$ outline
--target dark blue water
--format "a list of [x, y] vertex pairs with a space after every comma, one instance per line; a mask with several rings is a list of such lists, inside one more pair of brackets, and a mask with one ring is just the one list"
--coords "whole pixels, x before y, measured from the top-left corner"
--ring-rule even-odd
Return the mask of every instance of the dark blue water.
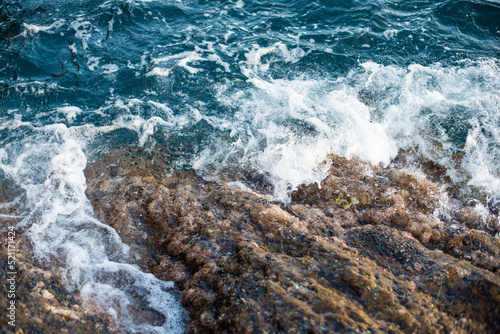
[[[260, 1], [250, 2], [178, 1], [28, 1], [2, 1], [1, 49], [2, 103], [5, 107], [25, 109], [34, 105], [48, 110], [66, 103], [88, 109], [98, 109], [113, 98], [151, 98], [154, 91], [154, 100], [163, 103], [167, 101], [188, 103], [197, 100], [214, 103], [210, 86], [228, 81], [244, 83], [248, 77], [241, 72], [241, 63], [254, 44], [262, 48], [281, 43], [290, 49], [299, 48], [305, 53], [292, 62], [281, 58], [275, 53], [263, 58], [262, 62], [272, 62], [264, 78], [293, 79], [306, 75], [311, 77], [324, 76], [333, 79], [344, 76], [364, 62], [371, 61], [387, 66], [392, 65], [403, 67], [416, 63], [425, 66], [439, 63], [452, 67], [462, 60], [474, 60], [498, 57], [500, 50], [500, 5], [493, 1], [325, 1], [321, 2], [299, 1]], [[145, 75], [155, 66], [154, 59], [182, 54], [193, 51], [201, 57], [196, 68], [205, 70], [203, 74], [191, 75], [181, 68], [174, 69], [170, 79], [176, 83], [168, 87]], [[31, 82], [36, 80], [47, 86], [54, 84], [50, 96], [22, 95], [15, 91], [15, 84]], [[227, 67], [208, 58], [212, 55], [227, 63]], [[106, 66], [113, 66], [112, 74], [106, 75]], [[183, 94], [190, 95], [190, 99], [180, 98]], [[175, 60], [165, 65], [175, 65]]]
[[[111, 283], [121, 270], [137, 278], [133, 288], [149, 297], [150, 306], [166, 316], [164, 327], [138, 324], [130, 314], [117, 315], [117, 322], [128, 331], [139, 329], [152, 332], [183, 329], [182, 312], [166, 286], [134, 267], [117, 235], [95, 219], [85, 192], [83, 171], [88, 161], [117, 146], [146, 145], [161, 147], [177, 152], [170, 157], [173, 168], [194, 169], [202, 176], [239, 175], [240, 186], [252, 187], [275, 199], [287, 202], [291, 191], [301, 184], [320, 181], [325, 173], [325, 158], [331, 153], [389, 165], [400, 149], [415, 149], [417, 154], [447, 167], [449, 177], [467, 197], [480, 192], [486, 200], [477, 209], [486, 209], [483, 205], [498, 206], [500, 199], [500, 1], [453, 1], [113, 1], [27, 0], [0, 2], [0, 166], [15, 191], [2, 205], [3, 215], [18, 215], [35, 246], [35, 257], [49, 259], [63, 252], [68, 260], [61, 270], [71, 272], [66, 286], [107, 309], [109, 300], [122, 302], [134, 299], [128, 290], [115, 284], [101, 285], [94, 278], [106, 271]], [[102, 249], [121, 247], [123, 255], [103, 256]], [[75, 237], [75, 226], [87, 226], [88, 233]], [[251, 181], [264, 178], [265, 188]]]

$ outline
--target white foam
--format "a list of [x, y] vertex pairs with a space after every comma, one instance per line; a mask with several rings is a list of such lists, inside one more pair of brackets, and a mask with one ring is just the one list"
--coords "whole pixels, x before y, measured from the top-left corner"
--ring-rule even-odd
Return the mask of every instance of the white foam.
[[172, 69], [173, 68], [168, 68], [154, 67], [152, 70], [147, 73], [146, 72], [146, 76], [158, 76], [165, 77], [169, 76]]
[[195, 52], [190, 52], [187, 56], [179, 61], [177, 65], [184, 68], [190, 72], [192, 74], [194, 74], [198, 72], [203, 70], [204, 69], [195, 68], [188, 65], [187, 64], [198, 60], [202, 60], [205, 59], [201, 57]]
[[106, 70], [102, 72], [104, 73], [102, 74], [111, 74], [116, 72], [120, 69], [119, 68], [116, 64], [105, 64], [107, 65], [103, 65], [100, 67]]
[[[363, 63], [361, 69], [354, 69], [347, 77], [330, 80], [323, 78], [285, 80], [261, 79], [272, 61], [294, 61], [304, 54], [288, 58], [290, 51], [279, 43], [265, 48], [254, 45], [241, 64], [242, 73], [248, 76], [251, 87], [241, 90], [219, 85], [213, 88], [220, 103], [236, 111], [232, 117], [209, 121], [213, 126], [230, 134], [228, 141], [218, 140], [198, 157], [193, 166], [203, 175], [212, 175], [226, 168], [252, 168], [268, 176], [275, 187], [273, 197], [287, 201], [291, 190], [302, 183], [319, 182], [325, 173], [321, 163], [329, 153], [358, 158], [374, 164], [389, 164], [401, 148], [417, 147], [424, 156], [447, 167], [449, 176], [457, 183], [465, 181], [489, 194], [494, 205], [498, 204], [500, 184], [500, 147], [499, 120], [498, 107], [500, 103], [500, 73], [497, 59], [488, 59], [445, 67], [440, 64], [425, 66], [415, 64], [408, 67], [385, 66], [371, 62]], [[456, 165], [453, 151], [464, 149], [465, 156], [460, 166]], [[459, 141], [465, 142], [465, 138], [457, 138], [454, 131], [469, 127], [465, 147]], [[263, 55], [273, 55], [268, 61], [263, 61]]]
[[[102, 57], [90, 57], [88, 58], [87, 67], [90, 69], [88, 70], [94, 71], [98, 66], [99, 68], [99, 62], [101, 58]], [[73, 52], [76, 52], [76, 50], [73, 50]]]
[[11, 87], [14, 88], [15, 92], [21, 94], [21, 95], [26, 94], [34, 94], [40, 96], [54, 91], [59, 90], [63, 91], [67, 89], [56, 84], [57, 83], [52, 83], [42, 82], [34, 80], [35, 81], [28, 81], [12, 84]]
[[78, 19], [71, 23], [70, 27], [75, 30], [75, 37], [81, 40], [83, 50], [87, 50], [88, 48], [88, 42], [89, 40], [92, 36], [92, 25], [90, 21], [87, 21], [82, 18], [78, 18]]
[[[155, 64], [173, 64], [184, 68], [192, 74], [196, 73], [203, 70], [203, 69], [193, 67], [188, 65], [190, 63], [201, 60], [206, 60], [202, 57], [195, 51], [187, 51], [175, 55], [171, 55], [158, 58], [153, 58], [152, 61]], [[157, 75], [162, 72], [160, 67], [155, 67], [147, 74], [152, 75]], [[176, 60], [176, 63], [171, 61]], [[158, 70], [155, 69], [158, 68]], [[170, 72], [170, 70], [167, 71]]]
[[480, 124], [477, 120], [472, 120], [473, 128], [468, 135], [465, 149], [466, 155], [462, 165], [470, 174], [471, 178], [468, 182], [469, 185], [482, 189], [486, 189], [494, 205], [500, 204], [500, 149], [499, 145], [500, 141], [500, 129], [498, 125], [500, 122], [500, 115], [497, 113], [490, 116], [492, 119], [487, 120], [484, 124]]
[[344, 88], [328, 91], [327, 84], [312, 80], [308, 81], [298, 80], [273, 80], [269, 81], [254, 78], [249, 80], [255, 87], [246, 92], [237, 91], [228, 95], [222, 91], [220, 95], [221, 102], [232, 108], [239, 108], [232, 121], [220, 123], [220, 130], [230, 129], [233, 142], [229, 144], [219, 143], [215, 150], [208, 149], [194, 162], [194, 167], [203, 173], [213, 169], [222, 169], [237, 160], [242, 167], [249, 166], [265, 172], [274, 186], [274, 198], [284, 201], [289, 201], [290, 191], [304, 183], [319, 182], [324, 178], [327, 166], [322, 164], [330, 152], [350, 157], [355, 156], [374, 163], [388, 163], [397, 152], [397, 146], [385, 133], [385, 127], [381, 124], [371, 122], [369, 108], [357, 100], [355, 92]]
[[[299, 47], [294, 48], [290, 50], [286, 45], [281, 42], [279, 42], [267, 47], [262, 47], [257, 44], [252, 44], [252, 49], [245, 53], [246, 61], [241, 63], [241, 71], [245, 76], [250, 77], [256, 76], [260, 73], [264, 73], [268, 71], [271, 63], [278, 61], [281, 61], [289, 63], [294, 63], [296, 62], [306, 55], [306, 52]], [[262, 57], [271, 53], [275, 58], [262, 62]]]
[[396, 37], [396, 36], [399, 32], [399, 30], [395, 29], [389, 29], [385, 31], [384, 31], [383, 35], [388, 39], [392, 39]]
[[113, 31], [114, 19], [115, 18], [111, 18], [111, 20], [109, 20], [108, 25], [108, 34], [112, 32]]
[[[247, 60], [247, 65], [252, 69], [258, 69], [261, 71], [267, 71], [269, 67], [269, 63], [262, 64], [261, 60], [262, 56], [263, 56], [275, 50], [275, 46], [265, 47], [259, 47], [259, 45], [255, 44], [252, 49], [252, 50], [245, 54], [245, 56]], [[243, 71], [243, 74], [248, 73], [248, 69], [247, 71]]]
[[[500, 168], [497, 162], [500, 158], [500, 143], [498, 106], [500, 105], [500, 72], [497, 59], [486, 59], [475, 62], [466, 61], [456, 66], [446, 67], [436, 64], [427, 67], [420, 65], [411, 65], [407, 69], [391, 66], [386, 67], [371, 63], [364, 64], [367, 76], [363, 76], [364, 86], [376, 96], [371, 106], [379, 115], [389, 137], [396, 141], [400, 148], [418, 146], [423, 154], [430, 159], [442, 164], [448, 168], [448, 174], [454, 182], [468, 181], [469, 185], [479, 187], [491, 196], [492, 204], [497, 205], [500, 198]], [[447, 133], [456, 129], [464, 129], [467, 133], [467, 138], [458, 139], [466, 144], [461, 147], [456, 143], [457, 139]], [[462, 149], [465, 155], [457, 169], [453, 150]]]
[[[92, 206], [85, 195], [86, 181], [83, 172], [86, 165], [86, 158], [82, 150], [85, 144], [85, 138], [90, 138], [101, 131], [109, 130], [112, 126], [106, 129], [89, 126], [68, 128], [60, 123], [43, 127], [35, 127], [28, 125], [30, 131], [23, 130], [23, 135], [16, 141], [4, 144], [0, 156], [0, 168], [25, 190], [23, 202], [24, 210], [24, 219], [17, 225], [33, 243], [33, 255], [37, 260], [57, 266], [53, 269], [59, 271], [66, 289], [77, 293], [89, 310], [93, 309], [111, 315], [116, 321], [114, 325], [119, 332], [164, 333], [183, 333], [185, 316], [179, 301], [170, 293], [173, 283], [160, 281], [150, 274], [144, 273], [134, 264], [128, 246], [123, 244], [115, 230], [94, 218]], [[149, 323], [141, 317], [144, 312], [153, 312], [157, 323]], [[77, 107], [60, 107], [58, 111], [77, 112]], [[153, 124], [157, 120], [145, 121], [145, 132], [149, 131], [148, 125]], [[14, 131], [16, 121], [12, 121], [9, 128]]]
[[238, 0], [234, 6], [236, 8], [243, 8], [245, 4], [242, 0]]
[[25, 28], [24, 32], [22, 33], [25, 37], [29, 31], [30, 34], [36, 34], [40, 32], [53, 33], [55, 29], [56, 30], [60, 28], [65, 25], [65, 20], [63, 19], [59, 19], [50, 25], [46, 26], [43, 26], [32, 24], [23, 23], [23, 27]]
[[4, 214], [0, 214], [0, 218], [10, 218], [21, 219], [25, 217], [24, 215], [12, 215]]
[[82, 112], [82, 109], [78, 107], [72, 106], [66, 106], [64, 107], [60, 107], [56, 108], [56, 110], [64, 114], [68, 122], [72, 122], [75, 120], [76, 116]]

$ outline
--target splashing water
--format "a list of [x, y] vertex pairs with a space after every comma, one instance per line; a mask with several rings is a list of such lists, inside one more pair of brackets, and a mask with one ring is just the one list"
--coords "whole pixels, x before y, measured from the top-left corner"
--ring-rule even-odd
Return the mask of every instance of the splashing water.
[[423, 157], [445, 167], [453, 183], [472, 201], [478, 190], [487, 199], [477, 207], [483, 211], [500, 205], [500, 75], [498, 54], [500, 50], [500, 7], [496, 1], [375, 1], [335, 3], [327, 1], [212, 1], [144, 1], [124, 0], [96, 1], [29, 0], [21, 2], [7, 1], [0, 2], [0, 169], [15, 186], [1, 208], [15, 207], [22, 220], [18, 227], [31, 240], [35, 257], [60, 272], [68, 291], [77, 292], [87, 306], [110, 316], [118, 331], [147, 333], [184, 332], [186, 316], [174, 294], [174, 283], [161, 281], [139, 269], [136, 259], [114, 230], [98, 221], [85, 194], [86, 182], [83, 172], [89, 159], [118, 146], [170, 143], [178, 153], [170, 162], [175, 168], [193, 169], [202, 177], [236, 181], [278, 200], [288, 203], [292, 191], [302, 184], [320, 182], [326, 174], [328, 153], [357, 158], [376, 164], [389, 165], [401, 149], [413, 149]]

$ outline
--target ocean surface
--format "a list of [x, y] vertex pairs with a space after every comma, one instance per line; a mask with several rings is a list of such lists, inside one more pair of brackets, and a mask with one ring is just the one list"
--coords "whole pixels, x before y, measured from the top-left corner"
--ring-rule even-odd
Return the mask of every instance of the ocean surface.
[[[500, 194], [500, 1], [492, 0], [249, 1], [61, 0], [0, 0], [0, 172], [2, 217], [20, 217], [18, 228], [34, 243], [34, 258], [49, 264], [58, 259], [56, 270], [62, 271], [66, 289], [96, 303], [102, 311], [110, 314], [124, 331], [147, 333], [182, 333], [186, 325], [180, 302], [172, 295], [173, 283], [161, 281], [139, 269], [114, 230], [96, 219], [86, 193], [85, 166], [101, 155], [119, 147], [147, 145], [169, 150], [172, 169], [193, 169], [204, 178], [217, 179], [222, 175], [238, 175], [239, 187], [249, 187], [277, 201], [289, 202], [291, 192], [303, 183], [319, 182], [325, 176], [327, 155], [331, 153], [388, 166], [402, 148], [446, 167], [449, 178], [471, 204], [477, 202], [478, 210], [499, 209]], [[166, 317], [163, 325], [143, 323], [127, 310], [139, 300]]]

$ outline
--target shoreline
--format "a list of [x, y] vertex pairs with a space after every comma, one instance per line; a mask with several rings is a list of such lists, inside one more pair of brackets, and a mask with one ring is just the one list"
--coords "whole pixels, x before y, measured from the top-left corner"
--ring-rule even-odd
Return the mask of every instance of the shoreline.
[[169, 171], [161, 162], [140, 162], [144, 152], [132, 150], [126, 154], [113, 152], [86, 167], [87, 192], [98, 218], [116, 229], [124, 241], [141, 256], [139, 266], [163, 280], [172, 280], [182, 292], [181, 302], [190, 314], [190, 334], [202, 331], [225, 332], [280, 331], [295, 328], [300, 331], [325, 332], [334, 329], [338, 331], [421, 331], [442, 330], [464, 332], [475, 330], [493, 333], [500, 325], [493, 314], [500, 314], [500, 300], [494, 296], [500, 291], [500, 242], [494, 235], [499, 232], [498, 217], [491, 215], [485, 219], [471, 207], [463, 206], [454, 218], [461, 226], [453, 226], [440, 220], [435, 214], [445, 190], [424, 176], [397, 169], [370, 165], [359, 160], [330, 156], [331, 167], [320, 188], [315, 184], [304, 186], [293, 192], [291, 204], [275, 203], [256, 193], [238, 190], [216, 182], [205, 181], [190, 171], [180, 171], [159, 175], [158, 171]]
[[[175, 295], [189, 314], [187, 333], [212, 332], [277, 332], [295, 329], [301, 332], [373, 332], [444, 331], [494, 333], [500, 326], [500, 299], [500, 249], [498, 215], [483, 216], [472, 206], [462, 205], [446, 223], [438, 213], [444, 195], [456, 202], [460, 200], [446, 192], [447, 188], [423, 175], [392, 167], [374, 166], [356, 159], [329, 156], [330, 170], [321, 184], [303, 185], [292, 193], [290, 204], [279, 203], [255, 192], [232, 188], [223, 183], [203, 180], [192, 171], [173, 171], [165, 159], [147, 159], [162, 153], [140, 148], [124, 148], [101, 156], [86, 166], [87, 192], [97, 218], [117, 231], [124, 243], [130, 246], [130, 256], [143, 271], [153, 273], [159, 280], [176, 282]], [[88, 325], [95, 334], [124, 331], [88, 299], [84, 301], [66, 291], [57, 272], [50, 272], [51, 263], [41, 266], [29, 258], [29, 241], [22, 235], [18, 235], [19, 266], [16, 329], [50, 328], [85, 333]], [[162, 324], [162, 315], [143, 305], [133, 305], [132, 314], [153, 325]], [[428, 166], [426, 173], [434, 180], [443, 180], [444, 172], [435, 166]], [[28, 305], [45, 305], [35, 314]], [[16, 218], [1, 218], [12, 223]]]

